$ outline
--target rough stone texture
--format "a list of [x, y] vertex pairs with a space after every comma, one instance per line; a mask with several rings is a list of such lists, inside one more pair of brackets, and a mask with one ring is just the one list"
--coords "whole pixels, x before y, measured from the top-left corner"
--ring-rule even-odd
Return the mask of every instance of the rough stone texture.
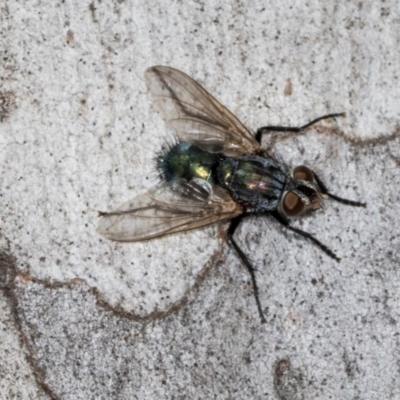
[[[260, 399], [400, 399], [399, 344], [400, 308], [399, 237], [400, 132], [399, 128], [400, 8], [398, 1], [366, 2], [254, 2], [105, 1], [75, 2], [6, 1], [0, 4], [0, 274], [1, 285], [0, 398], [31, 399]], [[153, 108], [142, 76], [147, 67], [160, 64], [173, 66], [191, 75], [239, 117], [251, 130], [263, 125], [299, 125], [325, 113], [346, 111], [348, 118], [319, 124], [301, 135], [279, 134], [264, 138], [263, 145], [274, 150], [290, 165], [309, 164], [337, 195], [368, 202], [367, 210], [327, 202], [325, 210], [294, 223], [333, 248], [342, 259], [339, 265], [309, 243], [286, 232], [267, 218], [249, 218], [236, 235], [254, 262], [267, 324], [260, 324], [247, 272], [231, 249], [224, 244], [223, 225], [138, 244], [116, 244], [100, 239], [95, 232], [98, 210], [108, 210], [157, 182], [153, 157], [173, 135]]]

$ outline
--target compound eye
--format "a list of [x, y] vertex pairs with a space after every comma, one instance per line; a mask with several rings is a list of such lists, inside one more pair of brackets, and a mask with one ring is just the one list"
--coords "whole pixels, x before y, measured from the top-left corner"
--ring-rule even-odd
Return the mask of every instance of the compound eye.
[[304, 166], [297, 166], [293, 171], [293, 175], [294, 179], [306, 181], [311, 182], [315, 181], [314, 180], [314, 175], [313, 173], [308, 167]]
[[299, 215], [303, 211], [305, 206], [301, 199], [298, 195], [294, 193], [289, 191], [284, 196], [282, 202], [282, 210], [286, 216], [293, 217]]

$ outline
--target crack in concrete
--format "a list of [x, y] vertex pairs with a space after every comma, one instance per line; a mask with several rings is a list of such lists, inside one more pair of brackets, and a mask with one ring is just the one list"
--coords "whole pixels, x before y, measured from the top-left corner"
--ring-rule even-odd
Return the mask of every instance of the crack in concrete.
[[35, 356], [35, 352], [28, 336], [24, 331], [23, 324], [18, 308], [18, 299], [15, 293], [15, 280], [18, 275], [15, 257], [2, 249], [0, 252], [0, 289], [2, 291], [10, 306], [11, 314], [14, 320], [14, 324], [20, 335], [21, 347], [26, 347], [26, 359], [32, 371], [37, 385], [53, 400], [58, 400], [59, 398], [49, 386], [45, 382], [44, 374], [39, 366]]

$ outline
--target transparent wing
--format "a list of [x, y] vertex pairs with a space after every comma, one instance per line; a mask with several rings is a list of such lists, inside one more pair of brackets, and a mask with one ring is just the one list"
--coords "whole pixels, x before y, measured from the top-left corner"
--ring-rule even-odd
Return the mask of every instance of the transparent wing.
[[127, 242], [144, 240], [172, 233], [191, 229], [207, 225], [220, 220], [232, 218], [242, 213], [242, 209], [230, 196], [227, 191], [217, 186], [213, 186], [206, 182], [199, 179], [188, 182], [182, 179], [176, 181], [162, 182], [149, 190], [148, 192], [120, 205], [117, 209], [109, 213], [102, 214], [97, 230], [99, 234], [108, 239]]
[[145, 76], [148, 88], [154, 98], [155, 104], [169, 126], [175, 130], [179, 137], [191, 144], [195, 145], [210, 153], [223, 152], [229, 156], [235, 156], [253, 152], [259, 149], [259, 145], [250, 131], [229, 111], [195, 81], [182, 72], [175, 69], [163, 66], [155, 66], [146, 70]]

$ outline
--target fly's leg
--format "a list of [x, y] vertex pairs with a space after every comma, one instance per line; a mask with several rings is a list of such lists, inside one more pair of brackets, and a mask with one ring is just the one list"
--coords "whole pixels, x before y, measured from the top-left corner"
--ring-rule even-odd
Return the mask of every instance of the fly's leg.
[[267, 126], [259, 128], [256, 133], [255, 138], [257, 142], [261, 144], [261, 139], [263, 134], [269, 131], [282, 132], [295, 132], [299, 133], [311, 126], [322, 120], [329, 119], [337, 117], [345, 117], [346, 113], [332, 113], [334, 114], [329, 114], [319, 117], [304, 125], [300, 127], [295, 127], [273, 126]]
[[318, 247], [326, 254], [333, 259], [338, 262], [341, 260], [334, 252], [321, 242], [312, 235], [309, 233], [297, 228], [290, 226], [289, 221], [277, 212], [271, 212], [271, 215], [280, 223], [286, 228], [291, 231], [296, 233], [304, 237], [312, 242]]
[[245, 213], [239, 216], [232, 219], [230, 226], [228, 230], [228, 238], [238, 254], [240, 258], [247, 268], [250, 274], [252, 282], [253, 291], [255, 298], [258, 311], [261, 319], [261, 323], [266, 323], [262, 310], [261, 303], [259, 299], [259, 295], [258, 286], [256, 280], [254, 267], [251, 264], [249, 260], [237, 243], [233, 236], [236, 230], [245, 216]]
[[343, 204], [358, 207], [364, 207], [364, 209], [367, 205], [366, 203], [350, 200], [339, 197], [329, 192], [326, 186], [317, 175], [313, 171], [314, 178], [320, 188], [322, 193], [326, 195], [333, 200]]

